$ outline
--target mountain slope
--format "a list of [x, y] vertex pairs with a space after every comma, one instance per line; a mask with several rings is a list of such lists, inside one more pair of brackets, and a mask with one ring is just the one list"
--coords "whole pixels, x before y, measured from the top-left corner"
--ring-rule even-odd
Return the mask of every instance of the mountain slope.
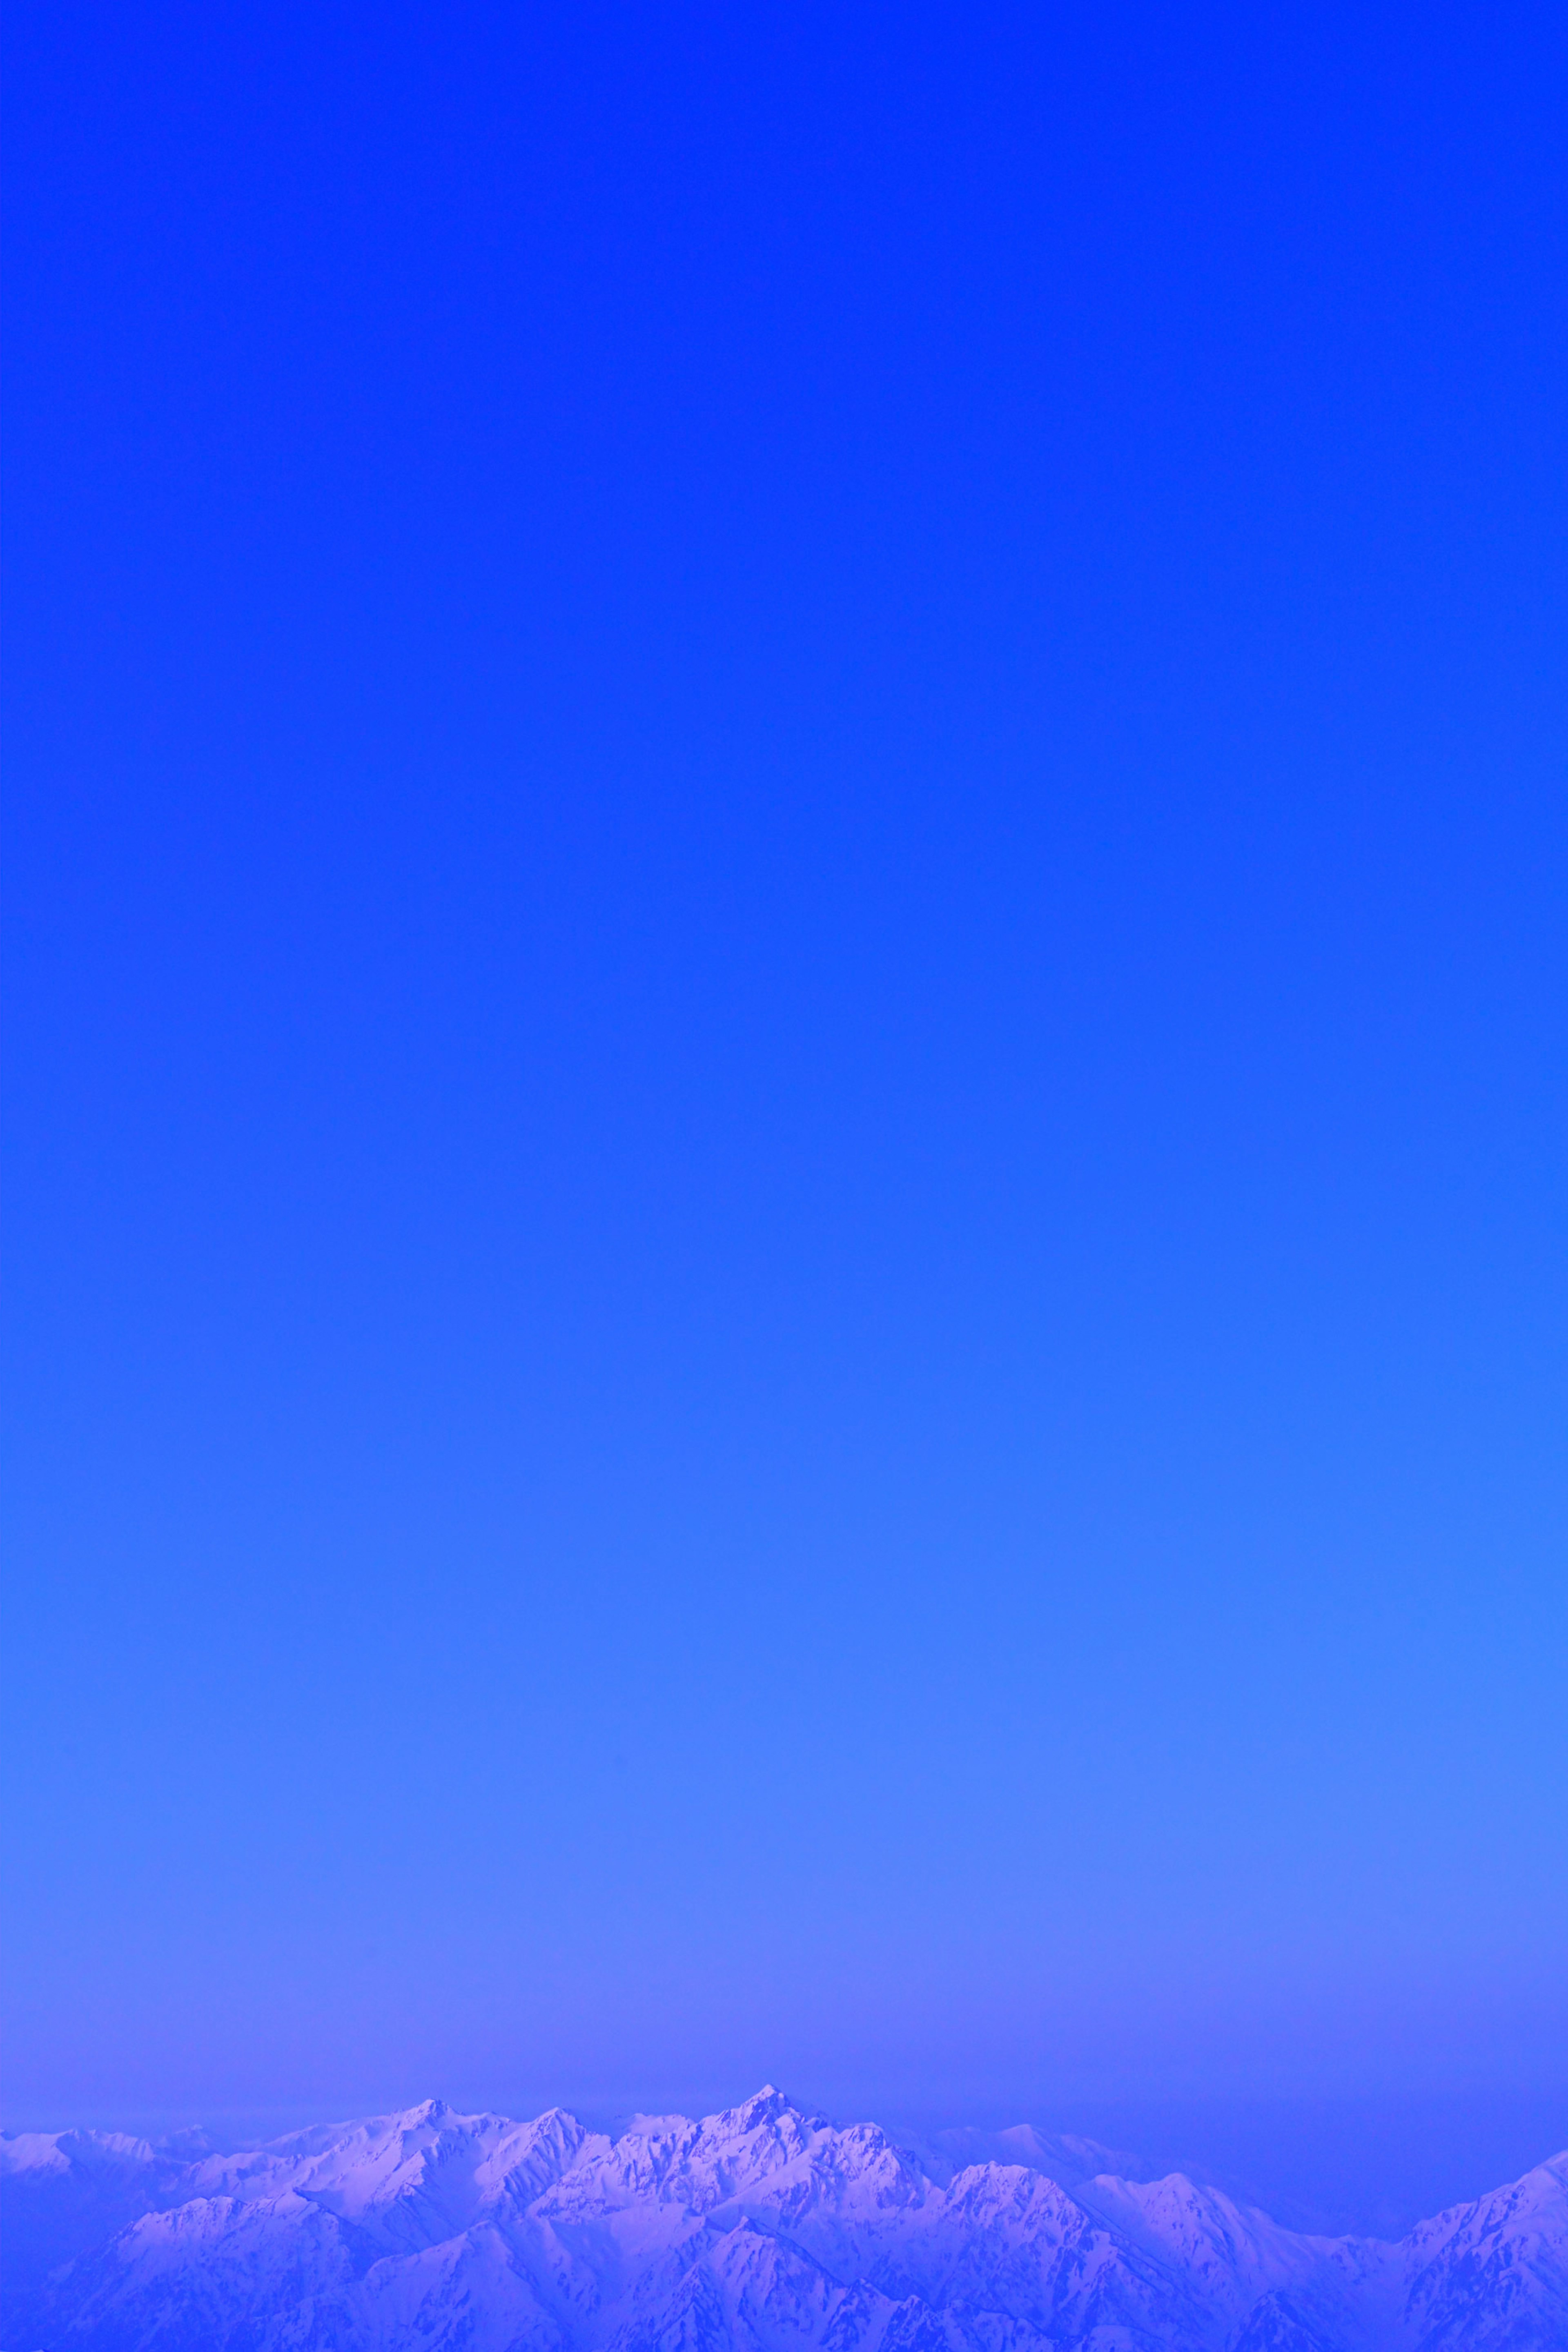
[[8, 2269], [3, 2341], [8, 2352], [1568, 2352], [1568, 2157], [1420, 2227], [1402, 2242], [1303, 2237], [1178, 2174], [1155, 2181], [1089, 2167], [1110, 2152], [1021, 2133], [953, 2136], [924, 2154], [900, 2148], [873, 2125], [835, 2127], [768, 2088], [741, 2106], [707, 2118], [641, 2117], [614, 2140], [554, 2110], [532, 2121], [454, 2114], [436, 2101], [398, 2115], [298, 2133], [258, 2148], [191, 2153], [97, 2134], [30, 2135], [0, 2143]]

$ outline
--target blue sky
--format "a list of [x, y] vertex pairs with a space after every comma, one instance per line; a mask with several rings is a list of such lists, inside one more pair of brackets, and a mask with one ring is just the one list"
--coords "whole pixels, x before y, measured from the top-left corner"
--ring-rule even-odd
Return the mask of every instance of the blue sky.
[[10, 2122], [363, 2108], [435, 2093], [487, 2105], [700, 2103], [773, 2080], [840, 2107], [1074, 2116], [1137, 2099], [1535, 2098], [1568, 2084], [1564, 1539], [1563, 39], [1544, 9], [504, 8], [84, 6], [16, 11], [10, 31], [9, 1318]]

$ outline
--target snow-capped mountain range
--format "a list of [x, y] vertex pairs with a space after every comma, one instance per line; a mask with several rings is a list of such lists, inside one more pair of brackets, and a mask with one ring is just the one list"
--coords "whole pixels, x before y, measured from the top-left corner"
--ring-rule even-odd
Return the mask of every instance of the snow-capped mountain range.
[[706, 2118], [639, 2117], [615, 2139], [555, 2109], [531, 2122], [453, 2113], [438, 2102], [367, 2121], [314, 2128], [237, 2153], [89, 2132], [21, 2135], [3, 2141], [5, 2352], [1568, 2352], [1568, 2152], [1494, 2193], [1425, 2222], [1401, 2242], [1301, 2236], [1179, 2174], [1154, 2180], [1088, 2141], [1043, 2139], [1027, 2128], [910, 2152], [869, 2124], [838, 2128], [768, 2087], [741, 2106]]

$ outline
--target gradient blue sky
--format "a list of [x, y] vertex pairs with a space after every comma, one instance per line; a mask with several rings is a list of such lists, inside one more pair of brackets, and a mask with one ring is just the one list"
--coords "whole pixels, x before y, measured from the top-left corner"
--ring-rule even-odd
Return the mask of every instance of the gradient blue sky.
[[9, 2121], [354, 2110], [434, 2093], [500, 2105], [701, 2103], [774, 2080], [838, 2107], [1081, 2116], [1136, 2099], [1539, 2099], [1568, 2084], [1568, 1609], [1564, 1599], [1565, 394], [1563, 19], [1542, 6], [1143, 7], [35, 5], [10, 16]]

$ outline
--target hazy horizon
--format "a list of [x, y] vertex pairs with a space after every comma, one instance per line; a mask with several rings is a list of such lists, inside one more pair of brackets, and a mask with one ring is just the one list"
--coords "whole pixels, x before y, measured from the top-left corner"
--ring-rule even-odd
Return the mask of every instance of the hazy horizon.
[[[1568, 2147], [1568, 2086], [1310, 2099], [1224, 2096], [997, 2104], [919, 2109], [805, 2098], [779, 2084], [805, 2113], [825, 2113], [837, 2124], [871, 2120], [911, 2147], [968, 2126], [993, 2133], [1026, 2124], [1050, 2137], [1075, 2134], [1163, 2172], [1180, 2170], [1253, 2202], [1289, 2227], [1329, 2234], [1359, 2233], [1396, 2239], [1419, 2220], [1500, 2187]], [[111, 2112], [6, 2121], [5, 2131], [79, 2128], [126, 2131], [154, 2141], [205, 2127], [218, 2147], [257, 2146], [309, 2126], [400, 2110], [401, 2102], [374, 2103], [337, 2114], [299, 2105], [262, 2112]], [[676, 2113], [697, 2116], [736, 2105], [762, 2086], [753, 2083], [735, 2095], [619, 2102], [566, 2096], [513, 2100], [438, 2094], [457, 2114], [498, 2112], [524, 2117], [561, 2106], [592, 2128], [616, 2135], [638, 2116]]]

